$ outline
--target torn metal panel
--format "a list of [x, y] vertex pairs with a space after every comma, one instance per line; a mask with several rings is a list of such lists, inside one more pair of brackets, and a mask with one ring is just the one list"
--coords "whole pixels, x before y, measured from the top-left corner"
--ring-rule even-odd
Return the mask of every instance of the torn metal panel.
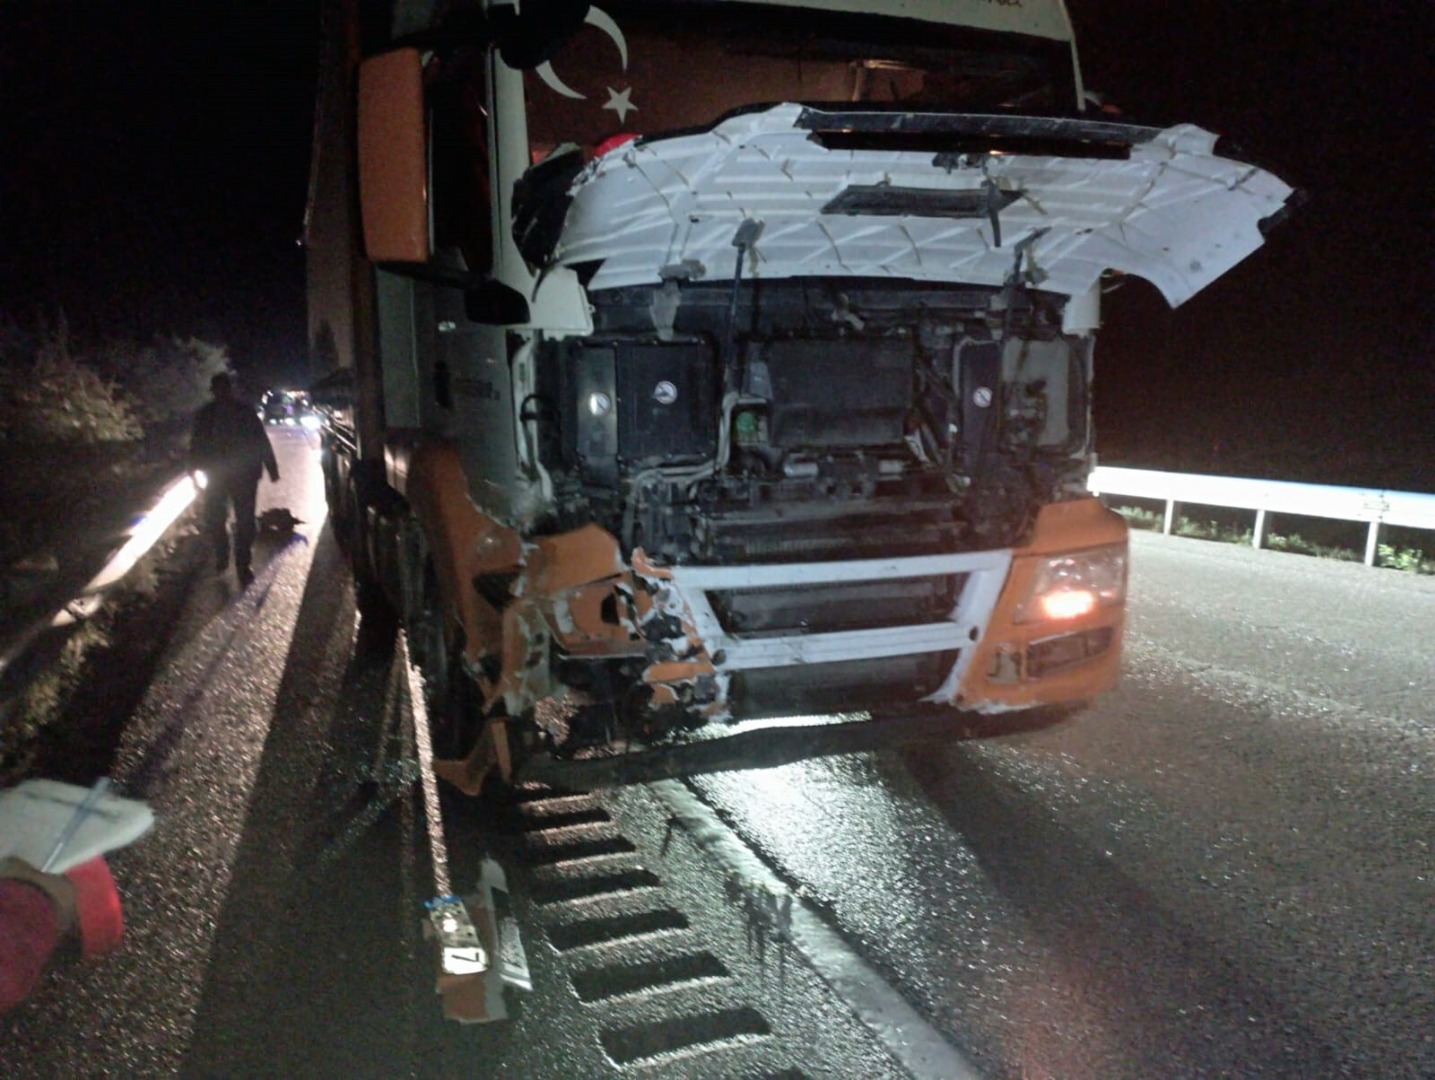
[[626, 569], [615, 538], [595, 523], [570, 532], [536, 538], [533, 542], [534, 551], [530, 553], [526, 576], [529, 586], [526, 592], [530, 595], [550, 595], [620, 574]]
[[[728, 118], [707, 131], [629, 143], [595, 160], [577, 179], [555, 262], [596, 266], [589, 289], [660, 283], [664, 267], [694, 265], [707, 278], [731, 278], [735, 268], [734, 228], [746, 219], [765, 223], [744, 274], [761, 280], [805, 276], [897, 278], [1001, 286], [1012, 273], [1012, 245], [1030, 236], [1029, 266], [1043, 289], [1068, 296], [1086, 295], [1109, 269], [1151, 280], [1173, 306], [1185, 301], [1262, 245], [1261, 223], [1280, 211], [1293, 190], [1263, 169], [1214, 155], [1215, 136], [1191, 125], [1155, 129], [1079, 120], [1030, 121], [1049, 143], [1067, 136], [1071, 155], [997, 152], [937, 155], [930, 151], [933, 130], [960, 145], [965, 118], [928, 115], [926, 129], [910, 134], [916, 149], [902, 149], [902, 130], [890, 135], [891, 149], [830, 150], [814, 139], [812, 109], [788, 104]], [[1126, 149], [1119, 159], [1077, 156], [1114, 140]], [[1002, 129], [990, 118], [986, 128], [1018, 134], [1015, 117]], [[953, 210], [969, 203], [966, 217]]]
[[549, 610], [554, 638], [573, 655], [613, 655], [615, 651], [632, 651], [632, 644], [638, 641], [639, 630], [623, 592], [621, 579], [613, 578], [576, 588], [553, 597]]
[[[576, 661], [642, 658], [636, 681], [652, 690], [644, 709], [678, 709], [704, 721], [742, 713], [742, 702], [733, 700], [734, 680], [762, 678], [769, 694], [789, 680], [795, 687], [845, 666], [891, 661], [893, 671], [921, 656], [937, 657], [942, 669], [925, 692], [934, 700], [948, 700], [965, 674], [1012, 563], [1009, 549], [900, 558], [726, 567], [677, 566], [658, 569], [639, 551], [633, 560], [655, 575], [639, 574], [637, 593], [652, 597], [644, 618], [612, 619], [613, 603], [622, 598], [623, 575], [600, 579], [555, 595], [531, 593], [505, 611], [504, 672], [491, 692], [491, 701], [501, 696], [511, 716], [562, 690], [549, 671], [550, 645]], [[744, 603], [763, 609], [766, 622], [753, 633], [739, 625]], [[893, 616], [912, 598], [927, 605]]]

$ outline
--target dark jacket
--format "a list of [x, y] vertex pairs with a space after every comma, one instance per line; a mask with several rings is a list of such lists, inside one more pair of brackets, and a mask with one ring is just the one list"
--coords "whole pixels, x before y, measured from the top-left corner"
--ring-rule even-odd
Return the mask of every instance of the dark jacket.
[[191, 471], [200, 469], [213, 476], [224, 475], [238, 479], [251, 477], [257, 482], [263, 469], [267, 469], [272, 480], [278, 477], [277, 461], [263, 424], [253, 409], [241, 401], [231, 398], [220, 398], [205, 404], [197, 414], [193, 426], [187, 465]]

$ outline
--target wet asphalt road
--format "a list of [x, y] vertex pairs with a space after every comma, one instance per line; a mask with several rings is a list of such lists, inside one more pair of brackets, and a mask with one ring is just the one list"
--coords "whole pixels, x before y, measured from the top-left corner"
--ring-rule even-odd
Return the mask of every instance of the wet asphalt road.
[[818, 761], [695, 782], [792, 881], [801, 883], [984, 1072], [1009, 1077], [1429, 1077], [1435, 1074], [1435, 667], [1426, 636], [1435, 619], [1435, 579], [1138, 533], [1133, 539], [1132, 613], [1123, 686], [1092, 708], [1064, 722], [998, 738]]
[[[405, 1000], [392, 986], [393, 971], [417, 971], [414, 921], [404, 903], [418, 894], [412, 801], [376, 798], [390, 813], [366, 815], [360, 775], [385, 737], [372, 701], [384, 693], [384, 674], [355, 660], [355, 615], [338, 552], [324, 527], [325, 507], [313, 448], [301, 432], [275, 433], [283, 480], [259, 487], [259, 510], [283, 505], [302, 521], [291, 537], [261, 537], [255, 549], [256, 583], [241, 593], [232, 572], [216, 576], [199, 544], [190, 545], [190, 590], [158, 674], [123, 733], [111, 773], [119, 791], [148, 799], [159, 819], [149, 837], [110, 858], [127, 910], [126, 948], [97, 965], [57, 964], [39, 993], [0, 1024], [6, 1075], [38, 1077], [205, 1075], [361, 1075], [374, 1052], [389, 1054], [398, 1038], [411, 1049], [422, 1020], [393, 1010]], [[342, 1041], [330, 1036], [332, 1016], [381, 1015], [383, 1023], [347, 1024]]]
[[[1435, 620], [1435, 581], [1270, 553], [1136, 535], [1127, 672], [1121, 689], [1074, 718], [970, 741], [895, 726], [913, 741], [883, 752], [838, 753], [797, 764], [696, 778], [689, 784], [947, 1040], [990, 1077], [1427, 1077], [1435, 1074], [1435, 794], [1435, 671], [1421, 635]], [[616, 904], [681, 910], [691, 930], [613, 951], [618, 958], [710, 947], [733, 984], [698, 989], [746, 1024], [755, 1006], [769, 1032], [717, 1055], [669, 1056], [616, 1069], [603, 1050], [619, 1043], [587, 1026], [650, 1017], [665, 995], [598, 1007], [575, 995], [572, 969], [600, 964], [581, 949], [560, 956], [552, 910], [534, 911], [529, 947], [540, 988], [502, 1031], [440, 1023], [416, 912], [433, 889], [418, 804], [396, 763], [406, 752], [402, 682], [381, 644], [366, 642], [324, 513], [313, 456], [298, 432], [279, 435], [283, 484], [261, 486], [260, 507], [287, 505], [305, 524], [261, 548], [258, 583], [240, 596], [231, 577], [198, 572], [164, 664], [124, 735], [113, 776], [159, 811], [156, 833], [112, 859], [131, 921], [126, 949], [96, 966], [59, 965], [38, 995], [0, 1024], [6, 1076], [589, 1076], [904, 1075], [794, 954], [759, 951], [731, 888], [645, 787], [603, 793], [594, 801], [635, 850], [585, 860], [584, 874], [655, 869], [668, 899], [632, 894]], [[470, 819], [453, 823], [459, 881], [478, 846], [495, 843]], [[516, 875], [527, 886], [551, 888], [541, 870]]]

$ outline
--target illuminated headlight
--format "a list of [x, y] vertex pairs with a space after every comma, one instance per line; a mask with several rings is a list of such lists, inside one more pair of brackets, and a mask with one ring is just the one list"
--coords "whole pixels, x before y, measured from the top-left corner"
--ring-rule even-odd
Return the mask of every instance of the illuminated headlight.
[[322, 426], [322, 419], [318, 415], [312, 414], [304, 414], [300, 419], [299, 423], [304, 428], [308, 430], [319, 430]]
[[1116, 605], [1124, 602], [1127, 574], [1127, 549], [1124, 543], [1041, 559], [1037, 564], [1031, 592], [1018, 610], [1016, 622], [1071, 620], [1086, 615], [1100, 607]]

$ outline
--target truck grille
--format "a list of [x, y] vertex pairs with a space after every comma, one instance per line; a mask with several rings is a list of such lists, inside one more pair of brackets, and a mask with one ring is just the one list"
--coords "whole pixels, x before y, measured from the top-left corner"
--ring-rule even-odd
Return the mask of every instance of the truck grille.
[[822, 633], [932, 623], [949, 616], [966, 581], [966, 574], [949, 574], [899, 579], [708, 591], [707, 598], [725, 633], [747, 638], [798, 633]]
[[720, 565], [735, 565], [918, 556], [959, 550], [961, 527], [949, 513], [928, 515], [912, 514], [900, 518], [876, 517], [868, 520], [806, 522], [778, 521], [764, 525], [728, 526], [719, 519], [711, 520], [711, 533], [695, 561]]
[[956, 650], [907, 656], [744, 671], [733, 674], [730, 694], [734, 715], [744, 718], [790, 715], [801, 712], [856, 711], [887, 704], [916, 701], [936, 691], [959, 657]]

